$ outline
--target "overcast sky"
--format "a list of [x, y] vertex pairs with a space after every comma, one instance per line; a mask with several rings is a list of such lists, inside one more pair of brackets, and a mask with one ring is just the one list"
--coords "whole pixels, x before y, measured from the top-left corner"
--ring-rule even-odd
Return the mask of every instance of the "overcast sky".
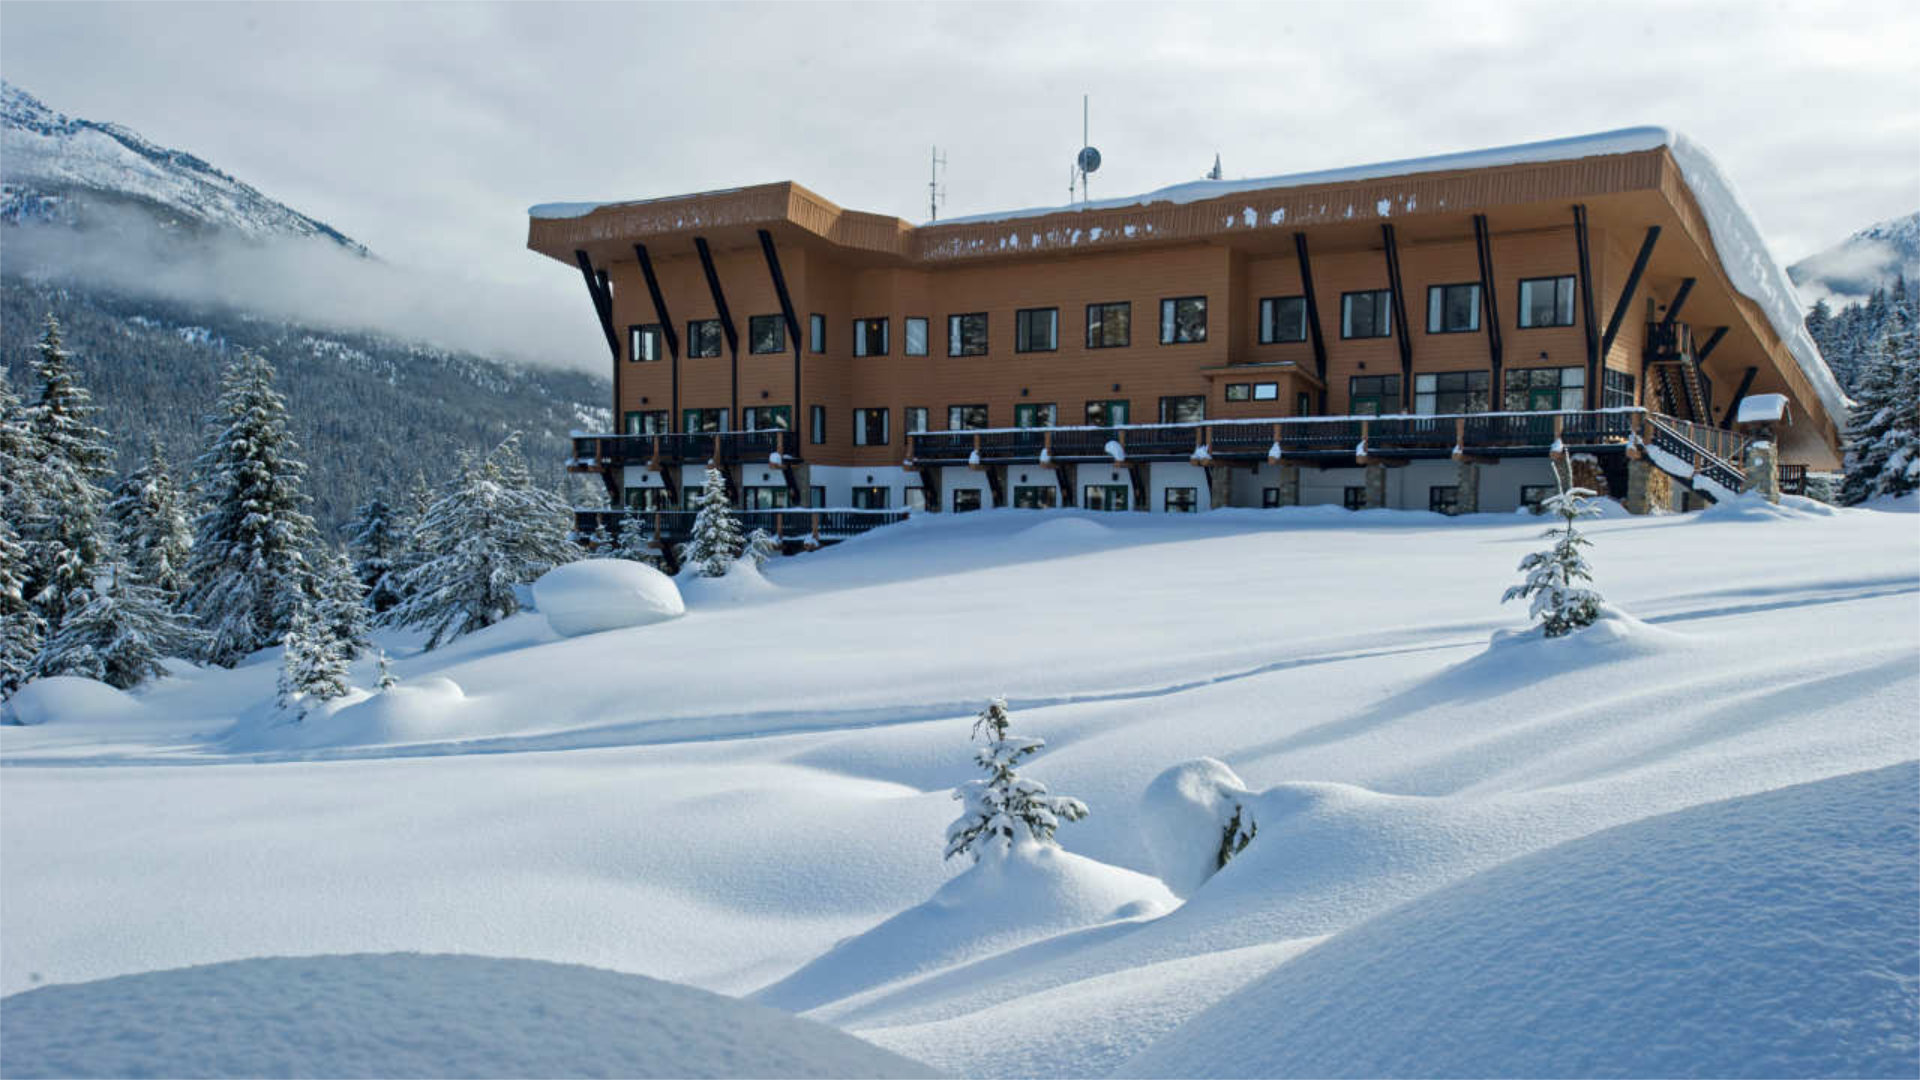
[[1060, 202], [1080, 136], [1080, 94], [1092, 94], [1092, 139], [1106, 159], [1092, 186], [1095, 198], [1138, 192], [1200, 176], [1218, 151], [1230, 179], [1332, 167], [1649, 124], [1677, 127], [1704, 143], [1741, 190], [1779, 259], [1791, 262], [1872, 222], [1920, 210], [1920, 4], [1661, 4], [1340, 4], [866, 5], [46, 4], [9, 1], [0, 6], [0, 72], [62, 113], [129, 125], [155, 141], [188, 150], [425, 275], [441, 267], [524, 295], [530, 319], [553, 319], [556, 349], [596, 369], [605, 359], [578, 274], [524, 250], [527, 206], [540, 201], [635, 198], [793, 178], [844, 206], [925, 219], [930, 146], [947, 154], [945, 217]]

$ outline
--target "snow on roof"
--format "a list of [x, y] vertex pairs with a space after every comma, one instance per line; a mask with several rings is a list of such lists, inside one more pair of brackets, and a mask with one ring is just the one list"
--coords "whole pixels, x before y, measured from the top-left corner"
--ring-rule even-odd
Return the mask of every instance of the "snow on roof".
[[645, 205], [650, 204], [701, 198], [738, 192], [740, 188], [729, 188], [644, 199], [634, 199], [588, 202], [559, 202], [536, 204], [528, 208], [529, 216], [536, 219], [568, 219], [586, 216], [602, 208]]
[[1751, 423], [1780, 421], [1787, 416], [1788, 401], [1785, 395], [1774, 393], [1747, 396], [1741, 400], [1736, 417], [1736, 423]]

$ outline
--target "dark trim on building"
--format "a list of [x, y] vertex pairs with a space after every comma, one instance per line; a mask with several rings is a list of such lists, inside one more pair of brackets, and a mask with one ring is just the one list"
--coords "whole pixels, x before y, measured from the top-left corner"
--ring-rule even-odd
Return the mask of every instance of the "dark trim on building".
[[1495, 284], [1495, 273], [1491, 250], [1490, 226], [1485, 214], [1475, 214], [1472, 219], [1474, 228], [1483, 303], [1483, 314], [1488, 343], [1492, 387], [1501, 386], [1503, 381], [1503, 344], [1501, 336]]
[[1732, 396], [1720, 425], [1724, 429], [1730, 429], [1734, 424], [1741, 402], [1748, 393], [1757, 375], [1758, 367], [1750, 366], [1745, 369], [1742, 377]]
[[1585, 406], [1591, 410], [1598, 399], [1598, 370], [1600, 363], [1600, 352], [1596, 326], [1596, 316], [1590, 256], [1590, 240], [1585, 206], [1577, 203], [1573, 208], [1580, 288], [1582, 303], [1582, 322], [1587, 354], [1586, 397]]
[[1412, 345], [1407, 323], [1404, 293], [1394, 229], [1391, 224], [1381, 224], [1391, 293], [1392, 316], [1395, 326], [1395, 338], [1400, 356], [1402, 380], [1401, 395], [1401, 409], [1411, 412], [1411, 386], [1413, 362]]
[[1662, 325], [1669, 326], [1676, 322], [1696, 282], [1695, 278], [1689, 277], [1683, 279], [1662, 320]]
[[620, 343], [613, 322], [611, 291], [604, 271], [596, 271], [587, 252], [583, 250], [575, 250], [575, 256], [582, 273], [598, 318], [616, 366], [620, 356]]
[[1720, 326], [1715, 329], [1706, 342], [1696, 351], [1694, 362], [1698, 365], [1704, 365], [1708, 357], [1725, 337], [1729, 330], [1728, 326]]
[[793, 352], [793, 409], [796, 426], [801, 408], [802, 362], [804, 344], [801, 339], [797, 317], [772, 237], [767, 229], [759, 229], [758, 236], [763, 254], [780, 303], [782, 315], [786, 323]]
[[1600, 343], [1600, 355], [1603, 359], [1608, 354], [1632, 302], [1649, 260], [1661, 233], [1661, 226], [1649, 226], [1618, 300], [1615, 304]]
[[680, 422], [680, 357], [679, 338], [669, 312], [647, 248], [644, 244], [635, 243], [634, 250], [669, 353], [671, 364], [671, 393], [669, 430], [678, 430], [677, 426]]
[[738, 335], [713, 262], [708, 244], [704, 237], [695, 236], [694, 243], [716, 310], [730, 354], [731, 408], [730, 417], [738, 418], [739, 413]]
[[1308, 242], [1304, 232], [1296, 231], [1293, 235], [1306, 304], [1310, 335], [1315, 362], [1315, 371], [1323, 386], [1320, 395], [1320, 407], [1323, 412], [1326, 407], [1326, 393], [1324, 386], [1326, 380], [1328, 359], [1317, 302], [1317, 296], [1313, 281]]

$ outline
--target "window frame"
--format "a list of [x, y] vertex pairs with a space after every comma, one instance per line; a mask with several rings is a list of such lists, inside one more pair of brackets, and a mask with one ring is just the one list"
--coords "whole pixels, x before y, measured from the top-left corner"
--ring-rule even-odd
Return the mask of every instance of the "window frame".
[[[714, 407], [710, 408], [686, 407], [681, 410], [682, 432], [688, 434], [711, 434], [731, 432], [730, 424], [732, 419], [730, 407]], [[697, 430], [693, 426], [691, 418], [696, 414], [718, 414], [719, 426], [710, 428], [703, 426]]]
[[[947, 493], [951, 513], [976, 512], [986, 508], [986, 500], [981, 489], [972, 487], [954, 488]], [[972, 505], [962, 506], [964, 502]]]
[[[1090, 399], [1085, 402], [1084, 416], [1088, 426], [1101, 427], [1121, 427], [1131, 423], [1130, 399]], [[1096, 419], [1092, 413], [1096, 406], [1106, 409], [1118, 404], [1125, 417], [1117, 422], [1111, 422], [1107, 419]]]
[[[623, 412], [621, 434], [631, 436], [647, 436], [672, 433], [672, 418], [670, 409], [627, 410]], [[654, 431], [645, 430], [647, 424], [646, 417], [654, 417], [660, 426]], [[639, 430], [635, 430], [635, 418], [640, 418]]]
[[825, 406], [820, 404], [809, 405], [809, 445], [823, 445], [827, 440], [827, 411]]
[[[1013, 486], [1010, 495], [1010, 506], [1015, 509], [1053, 509], [1058, 507], [1059, 490], [1057, 486], [1052, 484], [1022, 485]], [[1030, 493], [1038, 493], [1030, 500], [1032, 505], [1023, 504], [1023, 499]]]
[[[1164, 395], [1159, 398], [1158, 408], [1159, 424], [1177, 424], [1204, 423], [1206, 419], [1206, 395]], [[1180, 419], [1170, 416], [1170, 407], [1176, 403], [1197, 403], [1200, 411], [1200, 416], [1189, 419]]]
[[[1044, 403], [1020, 402], [1014, 406], [1014, 427], [1028, 429], [1049, 428], [1058, 426], [1058, 412], [1057, 403], [1049, 402]], [[1021, 422], [1022, 413], [1026, 410], [1047, 410], [1047, 422], [1030, 424]]]
[[[1164, 513], [1198, 513], [1198, 488], [1194, 486], [1170, 486], [1163, 489], [1162, 496], [1162, 509]], [[1175, 493], [1184, 493], [1179, 506], [1175, 504]]]
[[[928, 432], [930, 428], [930, 410], [924, 406], [908, 406], [903, 408], [903, 436]], [[917, 418], [918, 426], [914, 426]]]
[[[854, 446], [890, 446], [890, 409], [886, 407], [868, 407], [852, 409]], [[879, 439], [874, 439], [872, 430], [873, 422], [877, 416], [879, 424]]]
[[1429, 512], [1439, 513], [1448, 516], [1457, 516], [1459, 512], [1459, 484], [1451, 485], [1429, 485]]
[[[1491, 371], [1484, 369], [1463, 369], [1441, 372], [1421, 372], [1414, 375], [1413, 415], [1451, 415], [1461, 413], [1480, 413], [1492, 410]], [[1456, 395], [1466, 398], [1463, 406], [1457, 409], [1440, 407], [1441, 398]], [[1473, 408], [1472, 396], [1476, 390], [1473, 378], [1481, 375], [1481, 385], [1477, 388], [1483, 398], [1480, 408]], [[1463, 377], [1464, 385], [1458, 388], [1443, 388], [1440, 381], [1455, 376]], [[1433, 380], [1433, 389], [1421, 390], [1422, 380]], [[1432, 399], [1431, 407], [1423, 406], [1422, 397]]]
[[[1015, 354], [1058, 352], [1059, 307], [1019, 308], [1015, 313], [1015, 329], [1014, 350]], [[1034, 316], [1049, 316], [1049, 321], [1046, 326], [1046, 345], [1033, 344]]]
[[[708, 359], [721, 357], [725, 346], [723, 325], [718, 317], [688, 320], [688, 358], [693, 359]], [[701, 339], [706, 327], [711, 327], [712, 341], [712, 352], [702, 352]]]
[[[989, 406], [984, 403], [965, 403], [963, 404], [949, 404], [948, 409], [948, 431], [984, 430], [991, 427]], [[962, 417], [961, 410], [979, 410], [982, 421], [977, 427], [971, 425], [961, 426], [956, 424], [956, 420]]]
[[[1375, 416], [1390, 415], [1399, 412], [1403, 399], [1399, 373], [1378, 375], [1349, 376], [1347, 414], [1358, 416]], [[1378, 399], [1383, 403], [1390, 403], [1391, 408], [1383, 408], [1373, 413], [1362, 413], [1357, 406], [1357, 402], [1365, 399]], [[1361, 383], [1378, 383], [1381, 389], [1374, 393], [1362, 393]]]
[[1223, 400], [1230, 403], [1247, 402], [1252, 401], [1252, 383], [1229, 383], [1224, 386]]
[[[904, 316], [903, 356], [925, 357], [930, 355], [930, 318], [926, 316]], [[914, 329], [918, 323], [921, 338], [920, 347], [917, 351], [913, 346]]]
[[[1392, 292], [1390, 288], [1348, 291], [1341, 294], [1341, 340], [1376, 340], [1394, 337]], [[1379, 333], [1354, 334], [1352, 314], [1354, 299], [1362, 297], [1373, 298], [1375, 309], [1372, 319], [1379, 320]]]
[[[1166, 297], [1161, 298], [1159, 337], [1160, 345], [1204, 344], [1208, 339], [1208, 297], [1203, 294], [1186, 296]], [[1198, 303], [1200, 317], [1197, 336], [1181, 337], [1179, 333], [1179, 319], [1180, 305]]]
[[[1257, 342], [1261, 345], [1304, 343], [1310, 339], [1305, 295], [1263, 297], [1259, 300]], [[1281, 337], [1276, 334], [1280, 304], [1298, 303], [1298, 336]]]
[[[1577, 299], [1577, 274], [1561, 274], [1521, 279], [1517, 284], [1516, 329], [1566, 329], [1577, 325], [1579, 314]], [[1559, 293], [1560, 283], [1564, 282], [1567, 290], [1565, 322], [1535, 323], [1530, 321], [1531, 309], [1527, 303], [1528, 286], [1543, 282], [1555, 283], [1555, 315], [1556, 321], [1560, 316], [1561, 305]]]
[[[1556, 412], [1585, 409], [1586, 371], [1583, 365], [1550, 365], [1531, 367], [1508, 367], [1503, 371], [1502, 412]], [[1554, 408], [1533, 408], [1534, 399], [1550, 391], [1555, 392]], [[1535, 377], [1535, 373], [1554, 372], [1558, 377], [1552, 385]], [[1517, 386], [1516, 376], [1522, 380]], [[1517, 403], [1514, 395], [1520, 395]]]
[[[1129, 486], [1123, 483], [1109, 483], [1107, 484], [1083, 484], [1081, 507], [1092, 512], [1128, 512], [1131, 508], [1131, 492]], [[1099, 492], [1102, 505], [1096, 510], [1092, 496], [1095, 492]], [[1104, 505], [1111, 496], [1117, 500], [1117, 505]]]
[[[746, 426], [744, 430], [751, 431], [790, 431], [792, 422], [791, 407], [785, 404], [763, 405], [745, 407], [741, 411], [742, 421]], [[756, 426], [761, 413], [771, 415], [785, 414], [787, 422], [786, 426], [770, 427]]]
[[[1131, 328], [1131, 301], [1109, 301], [1087, 304], [1087, 349], [1130, 348]], [[1108, 341], [1107, 315], [1111, 309], [1118, 309], [1122, 316], [1123, 323], [1118, 341]], [[1096, 328], [1100, 338], [1096, 341]]]
[[[949, 314], [948, 350], [946, 355], [951, 358], [986, 356], [990, 354], [990, 320], [988, 312], [966, 312]], [[966, 340], [962, 335], [963, 320], [979, 319], [978, 349], [968, 348]]]
[[[883, 485], [854, 485], [850, 490], [850, 508], [860, 510], [885, 510], [891, 508], [890, 487]], [[877, 505], [874, 503], [877, 495]]]
[[[853, 356], [857, 358], [886, 357], [890, 352], [890, 335], [889, 316], [877, 316], [852, 319]], [[873, 347], [872, 332], [877, 327], [879, 339], [877, 351]]]
[[[786, 329], [783, 316], [778, 314], [769, 315], [751, 315], [748, 320], [749, 330], [749, 355], [779, 355], [786, 352]], [[760, 328], [771, 324], [776, 339], [774, 347], [765, 349], [760, 347]]]
[[[1477, 333], [1483, 328], [1481, 323], [1483, 302], [1479, 281], [1429, 285], [1427, 291], [1427, 334]], [[1462, 327], [1453, 327], [1446, 325], [1449, 297], [1452, 292], [1461, 289], [1471, 290], [1470, 326]]]
[[[629, 363], [656, 363], [665, 358], [664, 328], [661, 323], [630, 324], [628, 341]], [[651, 351], [656, 355], [645, 359], [641, 358], [640, 342], [643, 335], [650, 337], [655, 345]]]
[[827, 351], [826, 338], [826, 315], [819, 313], [810, 313], [808, 317], [808, 352], [815, 355], [822, 355]]
[[738, 509], [745, 511], [791, 508], [791, 495], [783, 485], [750, 485], [742, 484], [741, 489], [741, 499]]

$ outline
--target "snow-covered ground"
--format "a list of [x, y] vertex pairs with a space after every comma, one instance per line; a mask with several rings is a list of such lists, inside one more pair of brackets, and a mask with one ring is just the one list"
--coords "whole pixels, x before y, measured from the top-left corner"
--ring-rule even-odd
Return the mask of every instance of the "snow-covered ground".
[[[583, 963], [766, 999], [952, 1073], [1102, 1076], [1243, 986], [1392, 925], [1432, 928], [1395, 907], [1482, 885], [1492, 903], [1538, 895], [1538, 876], [1491, 872], [1616, 825], [1920, 759], [1920, 520], [1913, 499], [1872, 511], [1737, 504], [1686, 517], [1608, 518], [1590, 525], [1598, 585], [1628, 619], [1557, 642], [1494, 636], [1525, 616], [1497, 599], [1544, 524], [1537, 518], [1311, 508], [1179, 516], [1006, 511], [922, 519], [770, 566], [756, 588], [688, 593], [684, 618], [563, 640], [530, 614], [422, 656], [390, 640], [402, 684], [433, 687], [399, 709], [375, 697], [294, 731], [269, 721], [273, 657], [231, 672], [183, 673], [124, 702], [88, 700], [35, 726], [0, 728], [0, 991], [256, 956], [422, 950]], [[947, 884], [963, 867], [940, 859], [953, 786], [973, 775], [967, 740], [973, 714], [994, 693], [1009, 698], [1017, 731], [1048, 741], [1026, 771], [1092, 808], [1058, 836], [1082, 860]], [[1142, 794], [1167, 767], [1206, 755], [1244, 780], [1260, 829], [1244, 853], [1181, 901], [1157, 884]], [[1795, 1021], [1837, 1073], [1902, 1052], [1883, 1028], [1814, 1016]], [[1883, 919], [1875, 939], [1908, 1034], [1920, 1019], [1920, 928]], [[1920, 813], [1911, 782], [1835, 788], [1908, 824]], [[1579, 848], [1583, 874], [1613, 853], [1624, 866], [1636, 848]], [[355, 707], [405, 713], [407, 722], [354, 721]], [[1750, 923], [1730, 892], [1722, 928]], [[1894, 882], [1914, 910], [1920, 885]]]

